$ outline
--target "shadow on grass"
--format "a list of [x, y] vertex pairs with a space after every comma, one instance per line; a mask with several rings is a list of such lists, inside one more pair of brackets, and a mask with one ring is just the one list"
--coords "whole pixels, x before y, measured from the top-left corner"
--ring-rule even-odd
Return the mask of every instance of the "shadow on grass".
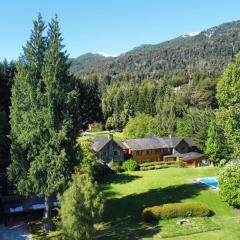
[[206, 189], [202, 187], [193, 183], [191, 184], [186, 184], [171, 186], [164, 188], [152, 189], [146, 192], [139, 194], [135, 194], [129, 195], [125, 197], [120, 198], [116, 198], [107, 200], [106, 205], [103, 221], [108, 224], [106, 228], [100, 231], [98, 237], [95, 239], [138, 239], [142, 237], [152, 237], [160, 231], [159, 226], [149, 226], [143, 223], [142, 218], [142, 211], [144, 208], [167, 203], [173, 203], [180, 202], [185, 199], [192, 198], [196, 197], [202, 190]]
[[120, 173], [122, 174], [110, 174], [105, 176], [101, 179], [99, 183], [100, 183], [100, 191], [104, 191], [105, 192], [104, 194], [106, 198], [113, 197], [117, 194], [116, 192], [112, 191], [111, 190], [111, 184], [123, 184], [127, 183], [142, 177], [135, 175], [131, 175], [124, 173]]
[[123, 173], [119, 174], [109, 174], [103, 177], [100, 182], [102, 184], [108, 184], [106, 185], [113, 184], [124, 184], [130, 182], [139, 178], [141, 178], [140, 176], [134, 175], [130, 175], [126, 173]]

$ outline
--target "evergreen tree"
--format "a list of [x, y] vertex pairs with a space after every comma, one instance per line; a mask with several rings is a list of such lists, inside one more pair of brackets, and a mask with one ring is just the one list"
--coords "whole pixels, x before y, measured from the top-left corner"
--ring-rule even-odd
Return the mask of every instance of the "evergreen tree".
[[31, 182], [34, 180], [29, 175], [31, 162], [34, 160], [35, 156], [38, 152], [37, 142], [40, 134], [39, 123], [40, 116], [36, 116], [37, 109], [40, 109], [40, 104], [37, 98], [37, 94], [41, 79], [41, 74], [44, 52], [46, 48], [46, 38], [42, 36], [45, 28], [41, 15], [39, 15], [37, 21], [34, 21], [34, 28], [31, 34], [30, 40], [27, 42], [26, 47], [23, 48], [24, 52], [17, 64], [17, 72], [12, 89], [11, 107], [10, 112], [11, 136], [11, 165], [9, 166], [8, 173], [10, 181], [15, 184], [20, 194], [25, 195], [30, 195], [33, 189]]
[[86, 81], [78, 80], [78, 83], [80, 91], [81, 98], [79, 98], [79, 102], [78, 105], [80, 106], [82, 113], [83, 111], [82, 120], [84, 126], [89, 123], [100, 122], [103, 120], [102, 119], [101, 98], [97, 77]]
[[11, 151], [12, 153], [12, 162], [9, 169], [9, 178], [14, 181], [20, 193], [26, 195], [30, 195], [34, 194], [45, 197], [44, 226], [46, 230], [51, 230], [53, 227], [51, 220], [51, 196], [64, 190], [78, 161], [76, 145], [76, 139], [79, 133], [79, 129], [81, 125], [77, 103], [78, 96], [73, 79], [69, 75], [68, 71], [69, 67], [68, 59], [61, 43], [62, 40], [58, 23], [57, 16], [49, 25], [47, 41], [43, 34], [45, 27], [40, 15], [38, 21], [34, 22], [34, 30], [28, 43], [24, 51], [24, 56], [20, 60], [18, 64], [18, 72], [13, 89], [11, 116], [11, 121], [12, 131], [11, 135], [13, 143]]
[[221, 127], [217, 125], [215, 119], [213, 119], [210, 124], [208, 131], [208, 138], [206, 144], [206, 149], [205, 151], [208, 156], [210, 160], [216, 164], [220, 164], [218, 163], [223, 159], [227, 158], [227, 152], [225, 148], [226, 148], [225, 137], [224, 139], [223, 131]]
[[213, 113], [212, 110], [208, 109], [204, 110], [200, 110], [195, 108], [190, 108], [184, 115], [182, 119], [178, 119], [177, 124], [177, 136], [182, 137], [192, 137], [196, 143], [198, 148], [202, 151], [204, 152], [207, 139], [208, 129], [211, 121], [213, 117]]
[[209, 108], [215, 108], [217, 107], [216, 92], [216, 80], [208, 78], [205, 78], [198, 83], [193, 94], [192, 99], [192, 104], [202, 109]]
[[98, 188], [97, 184], [93, 179], [91, 175], [85, 172], [78, 172], [74, 174], [72, 183], [71, 183], [69, 188], [65, 191], [61, 199], [60, 198], [61, 206], [60, 213], [64, 232], [70, 239], [79, 240], [83, 240], [92, 239], [94, 231], [94, 224], [96, 224], [103, 211], [103, 201], [102, 194], [98, 192]]
[[10, 93], [14, 75], [15, 73], [15, 66], [14, 62], [7, 63], [6, 59], [3, 63], [0, 63], [0, 171], [1, 173], [5, 172], [5, 167], [9, 164], [10, 152], [10, 142], [8, 137], [10, 129], [9, 119], [10, 97]]
[[175, 95], [168, 89], [165, 93], [164, 97], [158, 99], [157, 105], [157, 109], [158, 129], [158, 135], [163, 136], [165, 136], [174, 133], [176, 129], [176, 106]]

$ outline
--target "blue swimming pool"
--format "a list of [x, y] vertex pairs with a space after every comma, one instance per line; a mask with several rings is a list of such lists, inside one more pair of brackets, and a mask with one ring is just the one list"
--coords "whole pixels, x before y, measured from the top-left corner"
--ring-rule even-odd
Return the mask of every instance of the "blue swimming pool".
[[198, 179], [198, 182], [202, 183], [216, 189], [217, 187], [218, 189], [218, 179], [214, 177], [209, 177], [205, 178], [202, 178]]

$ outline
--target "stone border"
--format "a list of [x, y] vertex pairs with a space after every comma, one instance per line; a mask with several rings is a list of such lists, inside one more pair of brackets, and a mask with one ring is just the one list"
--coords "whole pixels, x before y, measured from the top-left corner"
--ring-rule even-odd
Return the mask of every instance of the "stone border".
[[217, 178], [218, 180], [218, 176], [206, 176], [204, 177], [192, 178], [188, 178], [187, 180], [200, 185], [207, 188], [212, 190], [216, 192], [220, 191], [219, 190], [219, 187], [215, 188], [207, 184], [200, 182], [199, 179], [204, 178]]

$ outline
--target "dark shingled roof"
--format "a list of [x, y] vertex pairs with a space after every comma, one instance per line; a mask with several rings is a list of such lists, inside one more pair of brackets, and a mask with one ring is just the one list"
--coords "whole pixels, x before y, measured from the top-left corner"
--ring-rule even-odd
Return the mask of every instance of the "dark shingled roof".
[[118, 146], [124, 150], [127, 150], [128, 149], [126, 145], [125, 145], [123, 141], [115, 141], [115, 142]]
[[96, 137], [93, 142], [92, 147], [92, 149], [96, 151], [97, 152], [101, 150], [107, 143], [111, 141], [111, 139], [99, 137]]
[[[134, 150], [145, 150], [150, 149], [169, 148], [175, 148], [183, 139], [190, 147], [197, 146], [191, 138], [183, 138], [171, 137], [167, 137], [147, 136], [149, 137], [134, 139], [130, 139], [122, 141], [114, 141], [118, 146], [124, 150], [130, 148]], [[96, 137], [93, 142], [92, 147], [96, 152], [100, 151], [105, 145], [111, 141], [110, 139], [101, 137]]]
[[191, 147], [197, 146], [196, 145], [193, 139], [191, 138], [184, 138], [185, 142], [187, 142], [187, 144]]
[[186, 162], [191, 161], [195, 159], [202, 158], [200, 157], [205, 157], [206, 155], [201, 153], [195, 152], [188, 152], [190, 153], [181, 154], [180, 156], [181, 160], [186, 161]]
[[[97, 152], [98, 152], [107, 144], [111, 141], [111, 139], [107, 138], [105, 138], [98, 136], [93, 140], [92, 149], [95, 150]], [[112, 140], [113, 141], [121, 148], [124, 150], [128, 149], [125, 144], [121, 141], [116, 141]]]
[[131, 149], [136, 150], [154, 149], [163, 148], [175, 148], [182, 140], [186, 141], [186, 142], [190, 147], [195, 146], [195, 145], [194, 141], [190, 138], [186, 138], [168, 137], [161, 137], [151, 136], [149, 137], [136, 139], [132, 139], [126, 140], [124, 141], [126, 145], [130, 147]]
[[185, 161], [186, 162], [192, 161], [196, 159], [198, 159], [203, 157], [207, 157], [207, 155], [201, 153], [195, 152], [188, 152], [190, 153], [178, 154], [179, 153], [175, 154], [163, 156], [166, 158], [176, 157], [179, 156], [181, 160]]

